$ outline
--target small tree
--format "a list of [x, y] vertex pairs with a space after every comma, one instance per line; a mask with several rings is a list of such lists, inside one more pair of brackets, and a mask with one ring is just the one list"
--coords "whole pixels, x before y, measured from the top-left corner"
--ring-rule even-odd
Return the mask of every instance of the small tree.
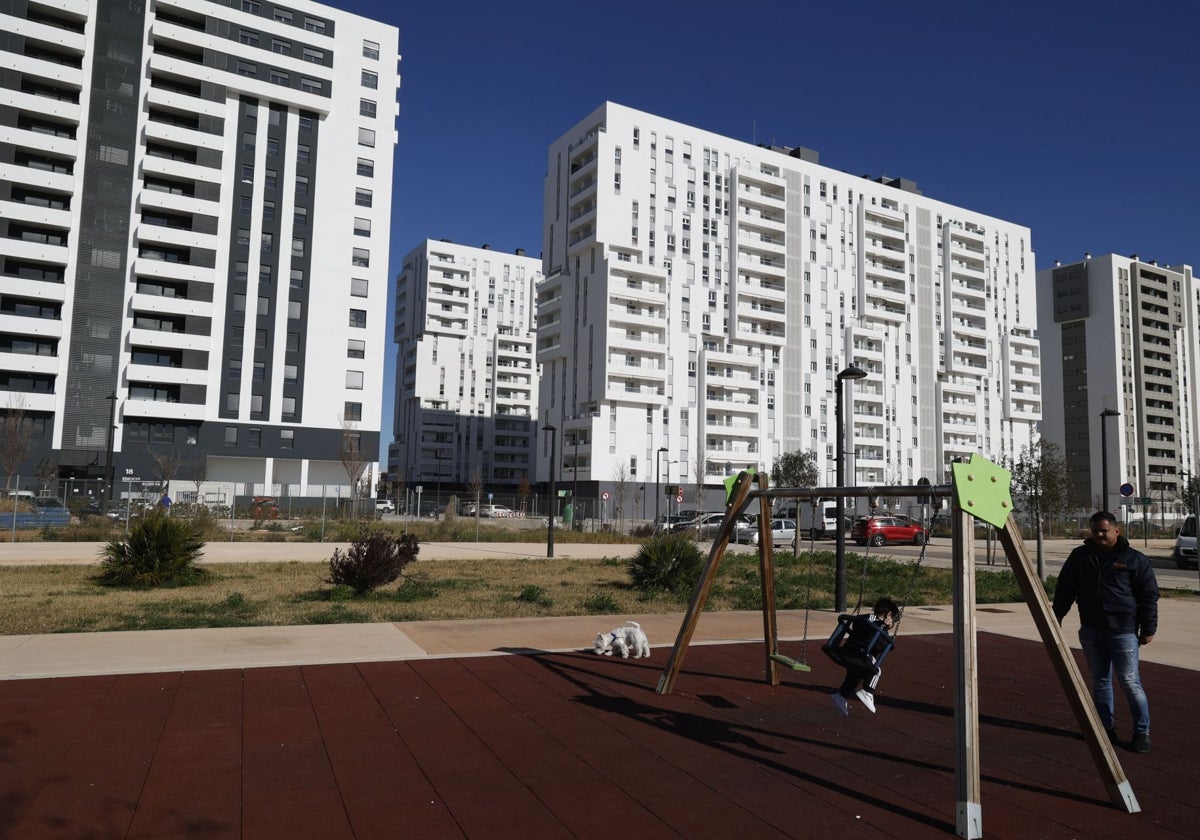
[[45, 496], [50, 495], [50, 487], [57, 480], [59, 468], [57, 462], [50, 458], [43, 458], [38, 461], [36, 468], [36, 475], [39, 486], [39, 494]]
[[518, 510], [523, 513], [528, 513], [529, 503], [529, 499], [532, 493], [532, 487], [527, 474], [523, 475], [517, 491], [518, 499]]
[[1181, 484], [1182, 499], [1180, 499], [1186, 512], [1192, 514], [1198, 513], [1197, 506], [1197, 502], [1200, 497], [1200, 476], [1193, 474], [1189, 474], [1188, 480]]
[[481, 469], [477, 466], [472, 472], [469, 480], [467, 484], [467, 488], [474, 505], [475, 515], [478, 520], [481, 512], [481, 498], [484, 486], [484, 482]]
[[0, 418], [0, 465], [4, 467], [6, 478], [6, 491], [13, 491], [12, 482], [28, 454], [31, 447], [31, 428], [27, 422], [23, 398], [17, 398], [11, 402], [9, 407]]
[[703, 450], [699, 451], [691, 465], [694, 490], [694, 503], [697, 510], [704, 510], [703, 497], [705, 484], [707, 465], [707, 460], [704, 454]]
[[812, 451], [797, 451], [789, 453], [785, 453], [776, 458], [772, 466], [771, 473], [772, 485], [779, 487], [814, 487], [820, 484], [820, 473], [817, 463], [816, 453]]
[[164, 493], [169, 484], [180, 470], [183, 460], [179, 453], [174, 449], [164, 452], [158, 450], [152, 447], [147, 451], [154, 465], [155, 478], [161, 483]]
[[1011, 465], [1012, 479], [1012, 494], [1017, 505], [1029, 511], [1040, 528], [1044, 523], [1043, 516], [1064, 513], [1071, 505], [1074, 488], [1069, 476], [1066, 463], [1055, 444], [1043, 438], [1023, 450]]

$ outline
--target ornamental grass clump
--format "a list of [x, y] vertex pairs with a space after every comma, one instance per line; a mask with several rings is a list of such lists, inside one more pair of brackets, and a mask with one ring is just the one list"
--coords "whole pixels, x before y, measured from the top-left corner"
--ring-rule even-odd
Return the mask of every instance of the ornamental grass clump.
[[356, 595], [362, 595], [396, 580], [410, 562], [414, 561], [419, 550], [418, 541], [414, 535], [406, 533], [396, 537], [386, 532], [364, 528], [360, 530], [345, 553], [337, 548], [330, 560], [330, 577], [325, 581], [338, 587], [349, 586]]
[[130, 524], [128, 534], [122, 539], [111, 539], [101, 550], [101, 569], [97, 581], [104, 586], [146, 588], [192, 584], [206, 576], [207, 572], [196, 565], [205, 544], [202, 533], [189, 521], [171, 516], [163, 510], [156, 510]]
[[685, 592], [694, 587], [699, 577], [704, 559], [696, 542], [685, 533], [664, 533], [647, 540], [627, 564], [634, 588], [642, 592], [665, 591], [674, 594]]

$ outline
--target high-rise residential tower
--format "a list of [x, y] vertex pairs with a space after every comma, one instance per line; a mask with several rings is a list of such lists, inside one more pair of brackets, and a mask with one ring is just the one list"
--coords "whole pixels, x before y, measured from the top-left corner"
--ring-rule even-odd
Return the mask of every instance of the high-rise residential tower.
[[[1155, 510], [1180, 510], [1187, 475], [1195, 476], [1200, 463], [1200, 291], [1190, 265], [1162, 266], [1157, 261], [1106, 254], [1038, 271], [1039, 329], [1044, 351], [1043, 388], [1047, 404], [1042, 434], [1062, 449], [1081, 506], [1115, 510], [1121, 505], [1120, 487], [1127, 483], [1133, 490], [1129, 500], [1150, 499]], [[1108, 467], [1108, 487], [1102, 473]]]
[[477, 487], [482, 492], [515, 493], [524, 481], [531, 482], [538, 381], [534, 359], [534, 289], [541, 276], [541, 260], [532, 257], [442, 241], [428, 240], [405, 256], [397, 283], [394, 337], [398, 350], [394, 439], [389, 449], [388, 477], [409, 487], [424, 486], [425, 500], [436, 505], [438, 489]]
[[396, 28], [305, 0], [283, 3], [246, 0], [0, 0], [0, 392], [0, 409], [24, 409], [33, 436], [29, 459], [53, 459], [64, 476], [101, 476], [112, 467], [151, 476], [153, 452], [172, 452], [208, 478], [271, 484], [347, 483], [339, 451], [357, 445], [372, 464], [378, 451], [387, 290], [387, 257], [398, 73]]
[[587, 492], [621, 481], [682, 483], [689, 507], [705, 484], [714, 502], [720, 479], [748, 466], [768, 469], [782, 452], [813, 451], [829, 484], [835, 475], [835, 377], [853, 363], [868, 377], [844, 382], [847, 479], [862, 485], [943, 479], [950, 460], [977, 452], [993, 457], [1012, 455], [1030, 442], [1042, 413], [1032, 250], [1028, 228], [923, 196], [909, 180], [859, 177], [822, 166], [810, 149], [754, 145], [607, 102], [551, 144], [545, 185], [544, 278], [538, 289], [538, 361], [542, 370], [539, 425], [549, 421], [563, 430], [563, 470], [588, 476]]

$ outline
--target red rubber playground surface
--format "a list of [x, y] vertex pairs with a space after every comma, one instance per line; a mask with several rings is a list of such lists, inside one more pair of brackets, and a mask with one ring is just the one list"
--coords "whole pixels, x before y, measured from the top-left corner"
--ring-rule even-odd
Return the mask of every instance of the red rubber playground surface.
[[[595, 838], [954, 837], [953, 638], [939, 634], [901, 637], [881, 686], [876, 716], [855, 705], [849, 718], [837, 716], [828, 698], [841, 674], [822, 658], [808, 674], [788, 671], [778, 688], [763, 683], [760, 644], [693, 645], [671, 696], [654, 694], [667, 654], [661, 647], [650, 660], [624, 661], [579, 652], [427, 659], [397, 662], [0, 681], [0, 838]], [[1194, 721], [1200, 684], [1198, 671], [1143, 663], [1154, 719], [1152, 754], [1117, 751], [1143, 812], [1130, 815], [1110, 803], [1045, 655], [1036, 643], [979, 633], [983, 833], [988, 838], [1179, 838], [1200, 836], [1200, 729]]]

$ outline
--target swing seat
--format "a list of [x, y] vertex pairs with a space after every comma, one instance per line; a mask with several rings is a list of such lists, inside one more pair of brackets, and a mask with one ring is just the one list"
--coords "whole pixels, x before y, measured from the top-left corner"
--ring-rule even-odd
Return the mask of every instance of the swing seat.
[[[874, 624], [864, 615], [841, 614], [838, 618], [838, 624], [829, 639], [820, 648], [829, 658], [842, 667], [852, 666], [868, 668], [874, 674], [878, 674], [884, 660], [894, 647], [894, 639], [883, 626]], [[861, 649], [856, 645], [847, 645], [849, 630], [855, 626], [870, 633], [866, 647], [867, 651], [879, 651], [872, 656], [864, 657]]]

